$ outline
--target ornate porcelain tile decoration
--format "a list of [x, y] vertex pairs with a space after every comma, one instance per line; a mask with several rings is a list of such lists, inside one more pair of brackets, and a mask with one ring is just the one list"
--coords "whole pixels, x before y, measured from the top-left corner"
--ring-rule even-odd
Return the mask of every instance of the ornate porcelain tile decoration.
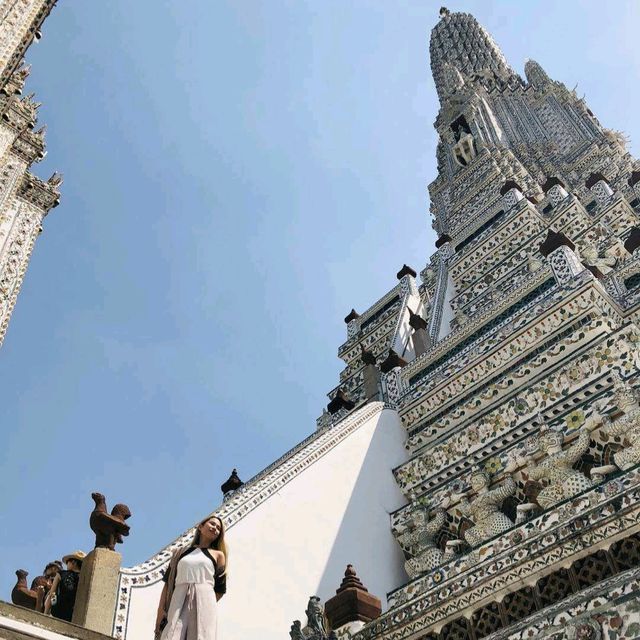
[[[494, 599], [501, 592], [516, 588], [524, 582], [534, 583], [553, 565], [624, 536], [640, 528], [640, 472], [636, 469], [626, 475], [594, 488], [565, 503], [552, 512], [546, 513], [477, 549], [471, 557], [453, 561], [431, 574], [417, 580], [389, 595], [390, 610], [357, 634], [358, 640], [377, 638], [396, 640], [412, 637], [417, 630], [440, 624], [490, 595]], [[618, 509], [614, 506], [621, 503], [622, 507]]]

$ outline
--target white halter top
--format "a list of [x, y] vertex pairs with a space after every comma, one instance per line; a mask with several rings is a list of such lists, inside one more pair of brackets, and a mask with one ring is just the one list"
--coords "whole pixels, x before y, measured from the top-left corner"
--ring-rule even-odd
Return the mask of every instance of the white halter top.
[[213, 587], [215, 583], [215, 563], [199, 548], [186, 555], [178, 562], [176, 576], [176, 584], [209, 584]]

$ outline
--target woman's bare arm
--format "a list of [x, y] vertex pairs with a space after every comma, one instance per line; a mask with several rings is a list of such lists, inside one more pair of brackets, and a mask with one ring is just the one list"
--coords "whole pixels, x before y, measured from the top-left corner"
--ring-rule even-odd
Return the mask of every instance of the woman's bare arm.
[[56, 573], [54, 580], [50, 589], [45, 599], [44, 608], [44, 614], [51, 614], [51, 599], [56, 592], [60, 581], [60, 575]]

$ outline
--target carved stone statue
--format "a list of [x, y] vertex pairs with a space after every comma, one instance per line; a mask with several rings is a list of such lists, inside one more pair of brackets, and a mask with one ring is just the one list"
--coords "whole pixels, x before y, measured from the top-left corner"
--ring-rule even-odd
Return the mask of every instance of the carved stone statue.
[[91, 494], [95, 503], [95, 507], [90, 516], [90, 526], [96, 535], [95, 548], [106, 548], [111, 550], [115, 550], [115, 544], [124, 542], [122, 536], [129, 536], [130, 527], [125, 522], [131, 515], [129, 508], [123, 504], [118, 504], [114, 506], [110, 515], [107, 511], [104, 495], [96, 492]]
[[459, 508], [463, 514], [473, 520], [475, 526], [466, 530], [464, 534], [466, 540], [472, 546], [476, 546], [514, 526], [514, 524], [505, 514], [500, 511], [500, 506], [505, 499], [515, 493], [517, 487], [511, 476], [507, 475], [503, 484], [494, 490], [489, 489], [490, 477], [485, 471], [478, 469], [472, 473], [470, 480], [472, 489], [477, 493], [472, 503], [465, 497], [460, 501]]
[[60, 186], [63, 182], [63, 174], [62, 174], [58, 172], [54, 172], [48, 180], [47, 182], [51, 187], [56, 188]]
[[326, 638], [327, 631], [323, 605], [321, 599], [316, 596], [310, 596], [307, 608], [305, 612], [308, 620], [307, 625], [308, 630], [311, 631], [311, 638]]
[[420, 506], [415, 509], [410, 517], [408, 527], [397, 537], [404, 551], [411, 556], [405, 563], [405, 569], [408, 575], [412, 578], [438, 567], [452, 559], [455, 555], [455, 547], [461, 544], [460, 540], [449, 541], [445, 553], [435, 543], [435, 536], [445, 523], [446, 512], [443, 506], [439, 506], [434, 510], [432, 519], [427, 522], [427, 508]]
[[595, 246], [591, 244], [586, 244], [580, 252], [580, 256], [586, 264], [597, 268], [604, 276], [611, 272], [616, 265], [617, 260], [614, 256], [599, 252]]
[[614, 454], [614, 462], [620, 469], [625, 470], [640, 463], [640, 406], [636, 392], [631, 385], [616, 374], [614, 381], [614, 396], [618, 409], [625, 414], [605, 427], [605, 434], [612, 436], [622, 436], [627, 443], [623, 449]]
[[543, 427], [540, 432], [538, 440], [539, 449], [545, 453], [545, 457], [536, 464], [527, 468], [527, 473], [531, 480], [546, 480], [549, 484], [537, 495], [537, 501], [543, 509], [549, 508], [564, 500], [592, 487], [593, 483], [585, 474], [572, 468], [588, 449], [590, 438], [589, 432], [584, 428], [574, 443], [564, 451], [562, 447], [564, 440], [563, 434]]
[[452, 152], [455, 160], [460, 166], [466, 166], [475, 158], [477, 154], [474, 137], [471, 133], [465, 133], [452, 148]]
[[35, 577], [29, 589], [26, 579], [28, 575], [28, 571], [21, 569], [16, 570], [17, 581], [11, 592], [11, 597], [12, 603], [25, 608], [33, 610], [37, 610], [42, 602], [45, 594], [44, 592], [48, 585], [48, 581], [46, 577], [42, 576]]
[[291, 626], [290, 632], [290, 640], [305, 640], [305, 637], [302, 631], [301, 625], [301, 621], [295, 620]]
[[527, 259], [527, 268], [530, 273], [534, 273], [538, 271], [543, 268], [543, 264], [541, 260], [530, 254]]

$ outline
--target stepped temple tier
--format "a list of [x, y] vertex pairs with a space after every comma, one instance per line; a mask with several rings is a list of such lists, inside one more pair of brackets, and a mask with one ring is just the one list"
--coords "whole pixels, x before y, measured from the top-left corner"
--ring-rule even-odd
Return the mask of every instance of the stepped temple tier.
[[[623, 135], [603, 126], [581, 98], [532, 60], [526, 61], [524, 78], [511, 67], [492, 38], [471, 15], [442, 10], [430, 40], [431, 67], [439, 99], [437, 173], [429, 189], [437, 246], [425, 266], [389, 264], [391, 289], [367, 309], [352, 310], [345, 318], [347, 338], [337, 352], [345, 366], [312, 435], [244, 484], [235, 471], [222, 488], [224, 499], [215, 511], [226, 523], [231, 549], [228, 592], [220, 606], [220, 635], [226, 640], [329, 640], [619, 639], [640, 637], [640, 163], [627, 152]], [[111, 633], [121, 640], [151, 640], [162, 577], [174, 549], [192, 539], [191, 529], [141, 564], [120, 570]]]

